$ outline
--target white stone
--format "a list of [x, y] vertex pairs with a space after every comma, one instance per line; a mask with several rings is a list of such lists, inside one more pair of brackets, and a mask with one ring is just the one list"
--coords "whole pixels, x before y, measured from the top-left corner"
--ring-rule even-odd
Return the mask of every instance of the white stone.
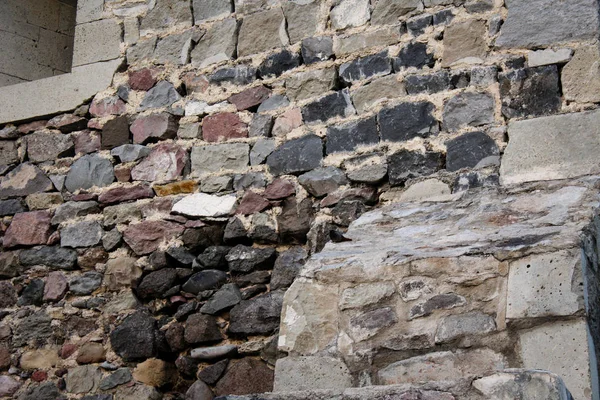
[[120, 56], [120, 47], [122, 31], [121, 25], [114, 19], [108, 19], [82, 24], [75, 27], [75, 37], [73, 55], [73, 66], [77, 66], [115, 59]]
[[173, 212], [192, 217], [214, 217], [227, 216], [233, 211], [236, 201], [236, 196], [234, 195], [218, 196], [201, 193], [197, 193], [185, 197], [174, 205], [172, 209]]
[[400, 200], [405, 202], [412, 201], [447, 201], [451, 199], [451, 191], [448, 185], [436, 179], [429, 179], [424, 181], [418, 182], [412, 185], [405, 191], [401, 194]]
[[6, 87], [0, 91], [0, 124], [32, 118], [39, 116], [55, 114], [75, 109], [87, 99], [91, 98], [99, 92], [104, 90], [111, 84], [113, 75], [122, 60], [118, 59], [112, 61], [92, 64], [73, 68], [71, 73]]
[[573, 398], [579, 400], [590, 399], [592, 395], [590, 379], [587, 323], [583, 320], [575, 320], [576, 321], [557, 322], [534, 328], [520, 333], [520, 353], [524, 368], [548, 370], [562, 377]]
[[500, 169], [502, 185], [509, 185], [532, 181], [563, 179], [591, 174], [600, 173], [600, 164], [597, 159], [600, 152], [600, 110], [586, 112], [558, 115], [527, 120], [511, 122], [508, 128], [509, 143], [505, 150]]
[[204, 115], [207, 113], [206, 110], [208, 106], [208, 103], [201, 101], [197, 101], [191, 100], [193, 101], [188, 101], [185, 106], [185, 115], [187, 116], [191, 116]]
[[331, 20], [332, 26], [336, 29], [343, 29], [349, 27], [355, 27], [363, 25], [370, 19], [369, 0], [342, 0], [331, 10]]
[[275, 367], [274, 392], [286, 392], [306, 390], [341, 389], [351, 387], [352, 383], [352, 378], [350, 372], [344, 362], [338, 359], [327, 357], [286, 357], [277, 360]]
[[530, 51], [528, 55], [528, 67], [534, 67], [553, 64], [564, 63], [568, 62], [572, 58], [573, 50], [566, 48], [556, 50], [550, 49]]
[[[567, 400], [566, 388], [563, 381], [558, 375], [545, 371], [535, 371], [520, 369], [511, 369], [485, 377], [473, 381], [473, 387], [489, 399], [548, 399]], [[535, 397], [530, 397], [533, 392]], [[523, 379], [526, 375], [527, 379]]]
[[573, 287], [578, 288], [580, 281], [573, 282], [573, 276], [576, 268], [580, 268], [579, 263], [580, 253], [577, 249], [573, 251], [562, 251], [554, 253], [529, 256], [510, 263], [509, 272], [507, 302], [507, 318], [529, 318], [553, 316], [564, 316], [571, 315], [583, 308], [582, 299], [577, 293], [573, 292]]

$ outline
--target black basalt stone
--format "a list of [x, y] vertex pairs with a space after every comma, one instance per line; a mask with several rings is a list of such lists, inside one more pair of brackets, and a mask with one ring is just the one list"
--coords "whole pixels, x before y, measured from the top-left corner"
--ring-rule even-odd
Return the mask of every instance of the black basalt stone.
[[336, 125], [328, 127], [327, 131], [326, 150], [327, 155], [337, 152], [352, 151], [359, 145], [370, 145], [379, 143], [379, 135], [377, 127], [376, 117], [374, 116], [369, 118], [351, 122], [341, 125]]
[[301, 59], [299, 54], [291, 52], [289, 50], [285, 50], [267, 57], [258, 68], [259, 77], [263, 78], [271, 76], [278, 76], [287, 71], [297, 67], [301, 64]]
[[470, 168], [474, 167], [482, 160], [487, 157], [499, 155], [499, 150], [494, 140], [482, 132], [470, 132], [446, 142], [447, 151], [446, 160], [446, 169], [449, 171], [456, 171], [463, 168]]
[[276, 175], [289, 174], [296, 174], [311, 170], [320, 166], [323, 156], [323, 145], [321, 139], [317, 136], [311, 134], [295, 139], [286, 142], [280, 146], [267, 157], [267, 163], [272, 174]]
[[429, 175], [441, 169], [444, 163], [444, 158], [441, 153], [433, 152], [427, 152], [423, 153], [418, 151], [411, 151], [404, 149], [393, 154], [388, 157], [388, 174], [391, 185], [400, 185], [409, 179]]
[[156, 321], [149, 315], [141, 311], [138, 311], [128, 317], [117, 327], [111, 332], [110, 337], [111, 345], [116, 354], [127, 361], [141, 360], [153, 357], [157, 352], [157, 336]]
[[378, 120], [380, 129], [381, 139], [385, 141], [406, 141], [418, 137], [427, 137], [438, 130], [438, 122], [432, 114], [435, 108], [432, 103], [423, 101], [414, 103], [401, 103], [395, 107], [381, 110], [378, 115]]

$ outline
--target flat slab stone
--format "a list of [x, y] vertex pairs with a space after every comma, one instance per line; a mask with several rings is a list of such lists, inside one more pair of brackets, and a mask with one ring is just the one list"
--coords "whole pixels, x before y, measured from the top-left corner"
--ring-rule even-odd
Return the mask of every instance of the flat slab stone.
[[175, 204], [172, 209], [173, 212], [192, 217], [216, 217], [229, 215], [233, 210], [236, 200], [236, 196], [232, 195], [222, 196], [210, 195], [202, 193], [196, 193], [184, 198]]
[[509, 144], [505, 150], [500, 170], [502, 185], [518, 184], [524, 182], [571, 178], [600, 172], [600, 165], [596, 156], [600, 150], [600, 111], [585, 112], [559, 115], [521, 121], [511, 122], [508, 127]]
[[351, 386], [351, 374], [343, 361], [329, 357], [288, 357], [277, 360], [275, 369], [276, 373], [276, 378], [274, 382], [274, 392], [284, 392], [304, 390], [329, 389], [344, 389]]

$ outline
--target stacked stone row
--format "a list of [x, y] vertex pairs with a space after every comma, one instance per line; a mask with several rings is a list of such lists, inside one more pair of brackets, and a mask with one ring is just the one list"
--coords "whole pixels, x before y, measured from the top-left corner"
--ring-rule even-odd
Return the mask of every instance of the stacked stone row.
[[570, 48], [532, 52], [503, 51], [523, 38], [498, 35], [506, 11], [500, 1], [398, 0], [322, 2], [286, 2], [157, 0], [153, 8], [135, 1], [104, 1], [102, 18], [123, 28], [123, 66], [111, 87], [71, 113], [0, 128], [0, 212], [3, 236], [0, 266], [0, 395], [30, 400], [67, 398], [128, 399], [181, 398], [199, 399], [271, 391], [283, 294], [310, 254], [320, 250], [333, 231], [343, 231], [354, 219], [384, 199], [411, 199], [430, 189], [446, 194], [499, 183], [498, 167], [505, 142], [505, 125], [511, 120], [555, 114], [567, 107], [577, 109], [597, 100], [592, 89], [573, 82], [587, 61], [597, 56], [592, 47]]

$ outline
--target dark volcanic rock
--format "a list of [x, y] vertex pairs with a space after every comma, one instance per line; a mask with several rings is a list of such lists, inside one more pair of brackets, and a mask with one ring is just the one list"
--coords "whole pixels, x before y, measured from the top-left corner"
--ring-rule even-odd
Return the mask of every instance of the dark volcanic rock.
[[418, 137], [427, 137], [438, 129], [438, 122], [432, 114], [435, 108], [433, 104], [429, 102], [418, 102], [414, 103], [402, 103], [392, 108], [381, 110], [378, 115], [381, 137], [385, 141], [406, 141]]
[[157, 351], [157, 336], [156, 321], [149, 315], [140, 311], [138, 311], [129, 316], [116, 328], [111, 332], [110, 337], [111, 345], [115, 353], [127, 361], [141, 360], [155, 356]]
[[223, 337], [218, 327], [216, 318], [212, 316], [200, 314], [194, 314], [189, 316], [186, 322], [184, 337], [186, 342], [191, 345], [201, 343], [219, 341], [223, 339]]
[[218, 269], [223, 270], [227, 269], [227, 261], [225, 257], [231, 248], [227, 246], [211, 246], [207, 248], [206, 247], [205, 251], [196, 258], [198, 264], [204, 269]]
[[217, 314], [222, 311], [230, 308], [239, 303], [242, 299], [240, 291], [237, 285], [229, 283], [222, 286], [207, 302], [200, 310], [203, 313], [213, 315]]
[[22, 306], [34, 305], [39, 306], [43, 303], [44, 286], [45, 286], [43, 279], [33, 279], [25, 288], [21, 294], [18, 301], [17, 305]]
[[214, 289], [219, 287], [227, 281], [227, 275], [225, 272], [217, 270], [203, 270], [191, 276], [186, 283], [182, 286], [182, 290], [189, 293], [196, 294], [203, 291], [208, 290]]
[[401, 49], [398, 55], [393, 61], [394, 70], [397, 71], [401, 70], [402, 68], [415, 67], [420, 69], [426, 66], [433, 67], [435, 63], [435, 60], [432, 54], [427, 51], [427, 44], [418, 42], [412, 42]]
[[160, 298], [170, 289], [174, 286], [177, 278], [177, 271], [173, 268], [167, 268], [152, 272], [144, 277], [137, 288], [137, 293], [142, 299], [155, 298]]
[[228, 359], [224, 359], [199, 371], [197, 375], [198, 379], [199, 379], [210, 385], [214, 385], [219, 379], [223, 374], [228, 365], [229, 361]]
[[225, 374], [219, 381], [216, 386], [215, 391], [218, 396], [225, 395], [243, 395], [257, 393], [271, 392], [273, 389], [274, 371], [269, 368], [265, 362], [251, 358], [245, 358], [235, 363], [231, 362]]
[[447, 150], [446, 159], [446, 169], [449, 171], [456, 171], [463, 168], [470, 168], [474, 167], [481, 161], [487, 157], [499, 155], [499, 150], [494, 140], [482, 132], [470, 132], [451, 140], [446, 143]]
[[425, 75], [412, 75], [406, 76], [404, 81], [406, 90], [409, 95], [424, 93], [433, 94], [441, 91], [450, 90], [452, 87], [450, 77], [447, 71], [442, 71], [431, 74]]
[[388, 157], [388, 172], [390, 184], [395, 185], [399, 185], [404, 183], [408, 179], [431, 174], [442, 168], [444, 160], [442, 153], [432, 152], [428, 152], [422, 153], [418, 151], [411, 151], [403, 149], [393, 154]]
[[303, 39], [301, 45], [301, 52], [304, 63], [309, 64], [327, 60], [333, 57], [333, 40], [329, 37], [314, 37]]
[[53, 188], [52, 183], [42, 170], [30, 163], [22, 163], [0, 180], [0, 198], [4, 199], [10, 197], [26, 196], [33, 193], [49, 191]]
[[274, 266], [271, 281], [271, 290], [289, 287], [305, 263], [308, 255], [305, 249], [301, 247], [296, 247], [289, 250], [287, 250], [279, 254]]
[[39, 385], [35, 385], [27, 389], [27, 390], [20, 399], [25, 400], [66, 400], [67, 398], [60, 392], [55, 383], [51, 382], [46, 382]]
[[243, 301], [232, 309], [230, 313], [230, 323], [228, 331], [233, 334], [240, 335], [253, 335], [270, 334], [279, 327], [280, 317], [283, 300], [283, 292], [276, 291], [248, 300]]
[[278, 76], [288, 70], [298, 67], [301, 63], [300, 55], [296, 53], [293, 53], [288, 50], [284, 50], [284, 51], [274, 54], [266, 58], [261, 64], [258, 69], [259, 76], [262, 78], [270, 76]]
[[303, 119], [307, 124], [314, 123], [325, 122], [329, 119], [337, 116], [346, 117], [350, 116], [356, 113], [348, 92], [346, 89], [327, 95], [303, 107], [302, 112]]
[[387, 50], [382, 52], [364, 57], [359, 58], [343, 64], [339, 67], [339, 76], [342, 82], [347, 85], [353, 82], [377, 76], [381, 76], [389, 74], [392, 72], [391, 64]]
[[68, 249], [57, 246], [40, 246], [29, 249], [23, 250], [19, 253], [20, 263], [27, 267], [38, 265], [43, 265], [55, 269], [60, 269], [69, 270], [75, 268], [77, 260], [77, 254], [76, 250]]
[[237, 245], [229, 251], [226, 257], [229, 266], [229, 270], [233, 272], [248, 272], [259, 269], [272, 269], [276, 256], [275, 248], [255, 248], [242, 245]]
[[281, 214], [277, 216], [277, 220], [280, 236], [282, 241], [298, 243], [304, 243], [306, 240], [306, 236], [310, 228], [314, 213], [311, 200], [307, 198], [298, 203], [296, 197], [288, 197], [283, 201]]
[[307, 171], [319, 167], [323, 157], [323, 145], [321, 139], [315, 135], [307, 135], [300, 138], [291, 140], [286, 142], [280, 146], [267, 157], [267, 164], [273, 174], [277, 175], [299, 173]]
[[17, 347], [22, 346], [31, 341], [33, 341], [37, 344], [43, 344], [52, 334], [52, 329], [51, 324], [52, 318], [43, 311], [39, 311], [30, 315], [20, 322], [14, 332], [12, 340], [12, 344]]
[[10, 281], [0, 281], [0, 309], [5, 308], [12, 307], [17, 301], [17, 295], [16, 291], [14, 287]]
[[372, 117], [343, 124], [338, 124], [328, 127], [327, 131], [326, 148], [326, 153], [331, 154], [336, 152], [349, 151], [354, 151], [358, 145], [368, 145], [377, 144], [379, 140], [376, 117]]

